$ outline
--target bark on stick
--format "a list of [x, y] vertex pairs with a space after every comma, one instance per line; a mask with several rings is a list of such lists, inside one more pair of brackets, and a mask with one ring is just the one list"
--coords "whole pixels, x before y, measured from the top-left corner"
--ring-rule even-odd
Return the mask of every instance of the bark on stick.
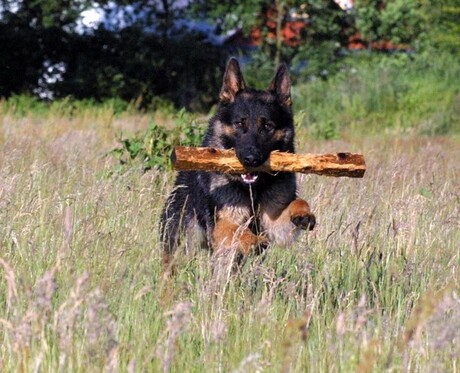
[[347, 177], [362, 178], [365, 172], [366, 167], [364, 158], [362, 154], [344, 152], [329, 154], [295, 154], [275, 151], [271, 153], [269, 159], [261, 166], [254, 168], [247, 168], [242, 165], [237, 158], [233, 149], [227, 150], [205, 147], [185, 147], [179, 146], [174, 149], [171, 159], [176, 170], [190, 171], [194, 170], [240, 174], [257, 171], [262, 172], [274, 173], [279, 172], [291, 172], [310, 173], [338, 177]]

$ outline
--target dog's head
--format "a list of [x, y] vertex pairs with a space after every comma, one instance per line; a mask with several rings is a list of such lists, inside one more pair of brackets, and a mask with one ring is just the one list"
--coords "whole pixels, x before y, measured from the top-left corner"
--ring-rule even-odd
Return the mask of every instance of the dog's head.
[[[287, 65], [283, 64], [279, 67], [268, 89], [264, 91], [247, 88], [238, 63], [236, 59], [231, 59], [227, 65], [219, 98], [219, 106], [217, 114], [212, 120], [205, 141], [205, 145], [228, 149], [234, 148], [239, 161], [248, 168], [261, 166], [268, 158], [271, 151], [276, 150], [294, 152], [294, 129], [291, 106], [290, 83]], [[255, 182], [257, 174], [249, 173], [243, 176], [243, 181], [248, 184]]]

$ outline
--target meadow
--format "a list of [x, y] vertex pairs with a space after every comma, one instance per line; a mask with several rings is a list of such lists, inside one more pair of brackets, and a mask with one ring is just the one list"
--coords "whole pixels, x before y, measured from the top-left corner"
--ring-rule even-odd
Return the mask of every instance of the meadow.
[[[59, 110], [17, 112], [2, 102], [0, 142], [0, 371], [10, 372], [350, 372], [409, 371], [420, 372], [458, 372], [460, 368], [460, 162], [460, 139], [456, 131], [441, 135], [426, 133], [402, 126], [378, 132], [374, 123], [372, 132], [358, 137], [353, 129], [332, 128], [332, 136], [316, 136], [306, 128], [316, 120], [311, 113], [297, 116], [297, 151], [315, 153], [348, 151], [364, 153], [368, 167], [364, 179], [330, 178], [311, 175], [299, 175], [299, 194], [310, 202], [319, 223], [314, 231], [304, 235], [290, 251], [272, 246], [263, 256], [249, 257], [237, 271], [213, 275], [213, 258], [203, 249], [181, 256], [175, 276], [167, 281], [162, 276], [158, 232], [159, 217], [166, 196], [172, 188], [174, 172], [153, 167], [145, 173], [139, 166], [120, 168], [118, 160], [108, 153], [116, 146], [118, 133], [132, 134], [146, 129], [153, 119], [150, 115], [130, 112], [115, 114], [113, 107], [81, 108], [76, 113]], [[446, 115], [445, 110], [418, 116], [434, 120]], [[452, 112], [450, 126], [457, 124], [458, 106]], [[164, 126], [172, 126], [170, 117], [164, 120]], [[449, 97], [459, 102], [458, 93]]]

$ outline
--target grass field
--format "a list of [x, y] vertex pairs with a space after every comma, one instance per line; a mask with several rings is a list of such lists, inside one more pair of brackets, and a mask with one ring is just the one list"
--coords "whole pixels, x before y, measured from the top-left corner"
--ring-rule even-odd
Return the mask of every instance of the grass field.
[[212, 276], [212, 267], [208, 252], [198, 251], [181, 258], [176, 276], [166, 284], [160, 276], [161, 264], [157, 229], [160, 210], [173, 181], [173, 172], [130, 170], [123, 173], [111, 173], [117, 163], [105, 153], [115, 146], [115, 134], [121, 127], [128, 131], [145, 128], [148, 120], [139, 114], [118, 119], [94, 112], [77, 116], [1, 116], [0, 147], [0, 371], [17, 372], [158, 372], [372, 372], [379, 371], [458, 372], [460, 368], [460, 300], [459, 296], [460, 260], [460, 138], [391, 136], [315, 142], [299, 132], [297, 150], [305, 152], [353, 151], [365, 153], [368, 169], [364, 179], [343, 179], [314, 176], [299, 176], [300, 194], [310, 202], [318, 219], [318, 227], [289, 251], [273, 247], [262, 257], [250, 257], [238, 273], [217, 279]]

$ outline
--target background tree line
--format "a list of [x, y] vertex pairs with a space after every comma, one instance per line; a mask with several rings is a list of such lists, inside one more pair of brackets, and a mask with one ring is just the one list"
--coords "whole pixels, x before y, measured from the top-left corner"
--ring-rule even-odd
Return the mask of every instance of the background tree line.
[[[0, 0], [0, 98], [20, 94], [28, 94], [50, 99], [70, 96], [76, 99], [92, 99], [100, 101], [110, 98], [119, 98], [126, 101], [136, 101], [140, 108], [154, 108], [170, 101], [177, 106], [198, 110], [207, 109], [214, 103], [224, 65], [230, 55], [241, 55], [254, 85], [266, 80], [280, 60], [289, 63], [295, 80], [304, 81], [316, 77], [326, 79], [344, 67], [345, 58], [350, 54], [348, 47], [351, 35], [359, 35], [368, 52], [372, 52], [374, 43], [380, 41], [391, 42], [395, 45], [406, 45], [405, 53], [428, 51], [434, 56], [440, 50], [459, 55], [460, 33], [459, 20], [460, 0], [410, 0], [406, 1], [356, 0], [352, 9], [344, 10], [333, 0], [254, 0], [248, 1], [186, 0], [117, 0], [96, 2], [87, 0], [26, 0], [19, 2]], [[307, 26], [301, 29], [292, 43], [286, 44], [282, 29], [292, 18], [294, 13], [298, 19], [304, 19]], [[83, 11], [96, 8], [107, 13], [107, 19], [94, 27], [84, 28], [81, 23]], [[239, 33], [244, 37], [249, 35], [258, 30], [259, 43], [257, 47], [242, 47], [237, 43], [226, 42]]]

